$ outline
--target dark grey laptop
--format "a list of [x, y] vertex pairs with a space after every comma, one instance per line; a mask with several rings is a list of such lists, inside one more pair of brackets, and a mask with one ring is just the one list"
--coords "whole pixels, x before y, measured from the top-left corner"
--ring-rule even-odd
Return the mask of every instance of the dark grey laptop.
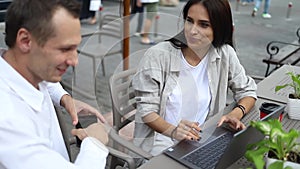
[[[243, 156], [246, 151], [247, 145], [258, 141], [264, 138], [262, 134], [251, 126], [249, 126], [244, 130], [237, 132], [233, 132], [232, 130], [228, 130], [222, 127], [217, 128], [209, 139], [203, 143], [191, 141], [184, 140], [173, 146], [164, 151], [164, 155], [165, 154], [170, 157], [186, 166], [190, 168], [205, 169], [214, 169], [212, 168], [220, 169], [224, 169], [228, 167], [233, 163]], [[275, 110], [267, 116], [260, 120], [266, 120], [274, 118], [277, 119], [284, 110], [285, 106], [280, 106]]]

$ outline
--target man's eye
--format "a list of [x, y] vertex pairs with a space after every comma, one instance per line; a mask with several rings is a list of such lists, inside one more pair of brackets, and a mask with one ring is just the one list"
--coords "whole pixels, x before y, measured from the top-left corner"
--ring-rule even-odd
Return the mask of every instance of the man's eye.
[[61, 51], [64, 52], [68, 51], [68, 48], [61, 48]]
[[61, 48], [62, 53], [63, 52], [67, 52], [73, 49], [70, 47], [66, 47], [68, 48]]

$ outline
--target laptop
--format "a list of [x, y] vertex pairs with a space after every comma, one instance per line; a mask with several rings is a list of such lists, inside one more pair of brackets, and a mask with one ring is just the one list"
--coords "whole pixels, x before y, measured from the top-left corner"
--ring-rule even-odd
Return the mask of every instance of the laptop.
[[[224, 169], [228, 167], [239, 159], [245, 154], [246, 150], [248, 144], [254, 143], [264, 138], [264, 135], [251, 126], [250, 126], [245, 129], [241, 131], [235, 132], [237, 131], [230, 130], [226, 127], [218, 127], [214, 132], [210, 138], [203, 143], [194, 141], [184, 140], [181, 141], [177, 144], [165, 150], [163, 153], [189, 168], [194, 169]], [[285, 106], [280, 106], [268, 115], [260, 120], [277, 119], [283, 113]]]

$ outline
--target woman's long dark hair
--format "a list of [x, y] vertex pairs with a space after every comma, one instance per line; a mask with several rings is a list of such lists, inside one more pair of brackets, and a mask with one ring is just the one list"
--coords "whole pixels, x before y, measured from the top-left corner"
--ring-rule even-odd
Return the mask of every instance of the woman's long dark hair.
[[[233, 47], [233, 22], [231, 10], [228, 0], [189, 0], [184, 7], [182, 13], [184, 21], [186, 20], [190, 7], [196, 4], [201, 3], [207, 10], [212, 28], [214, 36], [213, 42], [212, 43], [214, 47], [218, 48], [225, 44], [227, 44]], [[166, 41], [170, 41], [173, 46], [177, 48], [183, 48], [187, 47], [186, 37], [185, 39], [184, 31], [182, 31], [170, 39]]]

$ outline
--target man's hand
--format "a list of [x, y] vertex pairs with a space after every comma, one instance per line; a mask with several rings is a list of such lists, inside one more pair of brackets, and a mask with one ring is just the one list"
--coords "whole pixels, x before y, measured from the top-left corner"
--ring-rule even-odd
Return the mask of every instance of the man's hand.
[[87, 128], [83, 129], [72, 129], [71, 134], [72, 132], [72, 135], [76, 136], [81, 140], [82, 140], [87, 137], [93, 137], [97, 139], [105, 145], [107, 145], [108, 141], [108, 136], [107, 132], [108, 132], [104, 124], [100, 123], [94, 123], [90, 125]]
[[60, 103], [66, 110], [70, 115], [72, 119], [72, 124], [75, 125], [78, 123], [78, 115], [95, 115], [101, 123], [106, 123], [106, 121], [99, 111], [96, 110], [96, 109], [89, 105], [81, 101], [74, 99], [69, 95], [65, 94], [67, 95], [62, 96]]

